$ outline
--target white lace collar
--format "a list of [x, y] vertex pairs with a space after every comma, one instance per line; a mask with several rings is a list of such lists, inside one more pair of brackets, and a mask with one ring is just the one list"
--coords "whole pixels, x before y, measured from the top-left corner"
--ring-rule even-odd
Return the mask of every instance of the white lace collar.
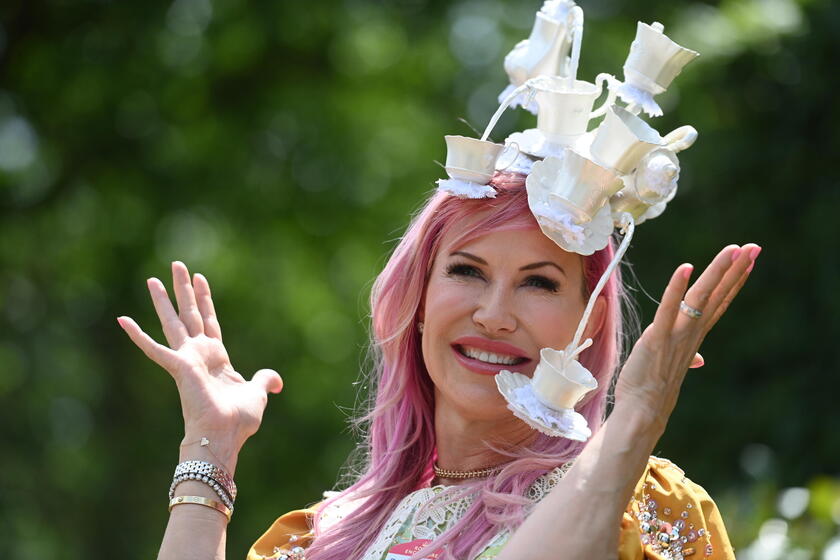
[[[411, 538], [433, 540], [456, 523], [466, 512], [474, 501], [474, 493], [462, 491], [462, 487], [438, 485], [416, 490], [405, 497], [396, 507], [374, 541], [363, 555], [362, 560], [381, 560], [399, 533], [411, 523]], [[564, 465], [554, 469], [536, 479], [525, 495], [534, 505], [544, 498], [559, 482], [571, 466], [571, 461]], [[507, 539], [507, 531], [502, 531], [487, 546], [493, 546]]]

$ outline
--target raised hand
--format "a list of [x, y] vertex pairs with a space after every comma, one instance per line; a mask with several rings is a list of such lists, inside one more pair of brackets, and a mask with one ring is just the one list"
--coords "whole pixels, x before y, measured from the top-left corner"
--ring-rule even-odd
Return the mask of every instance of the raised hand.
[[227, 456], [227, 461], [235, 461], [235, 457], [242, 445], [259, 427], [267, 401], [267, 392], [280, 393], [284, 384], [276, 371], [265, 369], [256, 372], [250, 381], [246, 381], [233, 367], [222, 341], [221, 329], [215, 312], [208, 281], [202, 274], [195, 274], [191, 281], [186, 265], [176, 261], [172, 265], [173, 285], [178, 307], [176, 313], [163, 282], [153, 277], [146, 282], [168, 346], [160, 344], [142, 330], [135, 321], [128, 317], [118, 317], [118, 322], [132, 340], [148, 357], [167, 371], [175, 381], [179, 392], [185, 425], [185, 442], [204, 437], [211, 437], [217, 450]]
[[[727, 246], [717, 256], [689, 289], [689, 280], [693, 267], [687, 264], [678, 267], [666, 288], [652, 324], [648, 326], [634, 347], [620, 374], [615, 393], [616, 406], [631, 406], [648, 416], [654, 429], [663, 431], [674, 407], [687, 370], [692, 364], [697, 365], [695, 355], [706, 335], [722, 316], [746, 282], [761, 248], [753, 243], [740, 247], [736, 245]], [[703, 314], [699, 317], [692, 317], [679, 309], [681, 301]]]

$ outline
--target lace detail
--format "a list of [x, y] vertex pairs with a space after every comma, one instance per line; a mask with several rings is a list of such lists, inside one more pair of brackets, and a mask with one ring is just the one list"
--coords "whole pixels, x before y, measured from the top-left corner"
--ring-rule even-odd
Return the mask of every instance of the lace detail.
[[[396, 507], [374, 541], [364, 554], [363, 560], [382, 560], [388, 550], [401, 535], [409, 539], [426, 539], [433, 540], [457, 523], [472, 505], [475, 499], [474, 495], [457, 486], [447, 487], [441, 485], [418, 490], [405, 497]], [[555, 487], [572, 466], [571, 461], [537, 478], [527, 491], [526, 496], [532, 502], [531, 509]], [[485, 550], [501, 547], [509, 537], [509, 531], [502, 531], [492, 539]]]
[[406, 520], [417, 507], [429, 500], [436, 494], [434, 488], [425, 488], [416, 491], [410, 494], [403, 499], [394, 510], [374, 541], [369, 547], [363, 556], [363, 560], [381, 560], [402, 526], [404, 525]]

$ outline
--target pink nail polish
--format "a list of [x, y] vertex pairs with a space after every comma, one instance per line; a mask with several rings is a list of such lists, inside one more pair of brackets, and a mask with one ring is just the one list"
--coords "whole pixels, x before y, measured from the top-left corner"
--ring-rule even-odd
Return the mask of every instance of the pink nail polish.
[[762, 247], [758, 246], [751, 250], [750, 255], [749, 254], [751, 261], [755, 261], [758, 256], [761, 252], [762, 251]]
[[741, 254], [741, 248], [736, 248], [738, 249], [733, 250], [731, 257], [732, 262], [736, 261]]
[[693, 265], [690, 265], [684, 270], [683, 275], [685, 279], [689, 279], [693, 271]]

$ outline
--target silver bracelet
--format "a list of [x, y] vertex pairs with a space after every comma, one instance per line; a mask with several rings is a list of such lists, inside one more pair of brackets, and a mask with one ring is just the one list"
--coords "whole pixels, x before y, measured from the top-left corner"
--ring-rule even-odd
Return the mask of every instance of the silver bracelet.
[[176, 477], [182, 474], [193, 473], [204, 475], [212, 479], [222, 486], [232, 500], [236, 500], [237, 489], [232, 477], [223, 469], [209, 462], [196, 460], [190, 460], [178, 464], [175, 470], [174, 476]]
[[176, 486], [186, 480], [196, 480], [208, 484], [228, 507], [232, 508], [237, 494], [237, 488], [232, 478], [227, 472], [213, 464], [204, 461], [192, 460], [179, 463], [176, 467], [169, 493], [169, 500], [173, 499]]
[[190, 480], [193, 480], [207, 484], [217, 495], [224, 504], [232, 511], [233, 509], [233, 502], [223, 487], [214, 480], [204, 475], [196, 473], [186, 473], [174, 477], [169, 490], [169, 498], [171, 502], [174, 498], [175, 490], [180, 483]]

